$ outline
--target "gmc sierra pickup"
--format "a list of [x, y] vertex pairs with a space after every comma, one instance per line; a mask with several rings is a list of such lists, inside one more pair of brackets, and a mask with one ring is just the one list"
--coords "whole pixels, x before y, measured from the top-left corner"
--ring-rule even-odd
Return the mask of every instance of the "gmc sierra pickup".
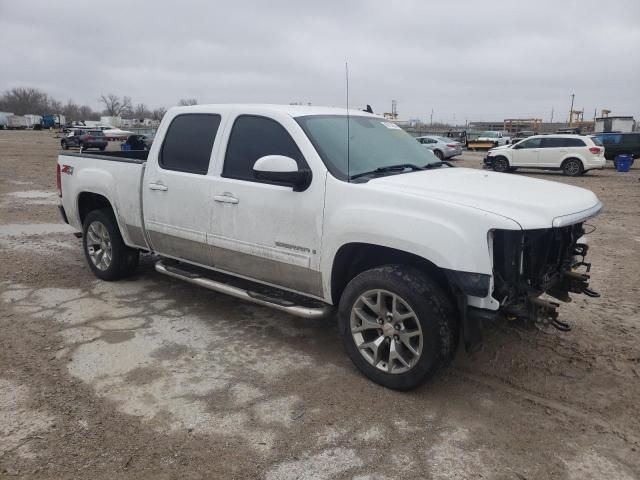
[[140, 252], [154, 254], [156, 271], [210, 289], [306, 318], [328, 316], [336, 306], [340, 335], [347, 352], [358, 369], [375, 382], [391, 388], [406, 389], [419, 385], [453, 357], [460, 337], [468, 349], [479, 343], [481, 322], [505, 315], [567, 329], [569, 325], [557, 319], [557, 303], [550, 300], [570, 301], [569, 292], [597, 296], [588, 286], [589, 276], [577, 269], [587, 267], [584, 222], [598, 213], [602, 205], [592, 191], [547, 181], [452, 166], [439, 160], [396, 125], [374, 114], [329, 108], [267, 105], [203, 105], [173, 108], [164, 116], [150, 151], [60, 154], [56, 174], [63, 218], [81, 234], [88, 267], [102, 280], [115, 280], [131, 274], [137, 266]]

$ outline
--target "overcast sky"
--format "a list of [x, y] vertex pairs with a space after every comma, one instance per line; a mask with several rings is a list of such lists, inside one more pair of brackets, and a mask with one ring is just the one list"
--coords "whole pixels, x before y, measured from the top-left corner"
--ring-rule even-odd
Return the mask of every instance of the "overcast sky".
[[566, 121], [572, 92], [576, 94], [575, 109], [585, 109], [585, 119], [603, 108], [640, 117], [640, 0], [578, 1], [372, 1], [326, 0], [314, 2], [296, 1], [108, 1], [98, 2], [35, 0], [0, 0], [0, 92], [15, 86], [39, 87], [63, 102], [70, 98], [98, 109], [100, 93], [116, 93], [152, 107], [175, 105], [180, 98], [195, 97], [202, 103], [256, 102], [263, 103], [311, 102], [318, 105], [345, 106], [345, 60], [350, 64], [350, 105], [355, 108], [370, 103], [378, 114], [391, 109], [391, 99], [397, 100], [400, 118], [427, 118], [434, 109], [433, 121], [500, 120], [506, 117], [540, 117], [548, 121], [554, 107], [554, 121]]

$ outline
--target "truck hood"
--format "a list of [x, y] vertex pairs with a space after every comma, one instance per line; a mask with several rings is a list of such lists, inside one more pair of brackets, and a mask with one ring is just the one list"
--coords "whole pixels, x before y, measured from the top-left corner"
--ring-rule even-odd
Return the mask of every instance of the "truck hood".
[[560, 183], [515, 175], [464, 168], [443, 168], [395, 175], [373, 179], [368, 182], [372, 187], [407, 195], [413, 197], [438, 200], [496, 214], [514, 221], [524, 229], [531, 229], [557, 227], [579, 222], [596, 215], [601, 209], [602, 205], [595, 194], [589, 190]]

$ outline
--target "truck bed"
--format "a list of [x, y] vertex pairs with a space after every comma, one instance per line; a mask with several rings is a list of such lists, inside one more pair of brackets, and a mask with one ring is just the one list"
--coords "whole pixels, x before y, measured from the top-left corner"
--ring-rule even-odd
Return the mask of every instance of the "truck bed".
[[108, 200], [113, 209], [125, 243], [132, 247], [147, 248], [143, 233], [142, 222], [141, 181], [149, 151], [135, 151], [79, 152], [61, 151], [58, 160], [61, 170], [62, 204], [69, 224], [78, 231], [82, 230], [82, 213], [79, 208], [80, 198], [88, 192], [95, 198], [101, 196]]

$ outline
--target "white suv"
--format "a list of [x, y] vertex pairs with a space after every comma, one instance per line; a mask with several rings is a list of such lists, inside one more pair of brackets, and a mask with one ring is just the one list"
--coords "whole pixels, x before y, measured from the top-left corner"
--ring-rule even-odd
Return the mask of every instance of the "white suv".
[[604, 147], [597, 145], [591, 137], [577, 135], [540, 135], [530, 137], [515, 144], [490, 149], [484, 161], [485, 168], [491, 168], [498, 172], [513, 171], [518, 168], [561, 169], [565, 175], [578, 176], [592, 169], [601, 169], [605, 167]]

